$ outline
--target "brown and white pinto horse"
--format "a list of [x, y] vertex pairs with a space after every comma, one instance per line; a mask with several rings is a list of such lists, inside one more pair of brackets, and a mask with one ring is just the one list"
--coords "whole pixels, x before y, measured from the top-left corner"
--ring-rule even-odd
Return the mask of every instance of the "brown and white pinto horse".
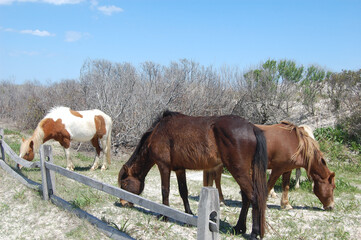
[[22, 139], [19, 156], [29, 161], [33, 160], [36, 152], [40, 149], [40, 145], [51, 139], [59, 142], [64, 149], [67, 160], [67, 169], [74, 170], [74, 165], [70, 156], [70, 147], [71, 141], [79, 141], [81, 142], [90, 141], [96, 150], [95, 158], [91, 170], [97, 169], [99, 165], [99, 158], [101, 150], [99, 143], [100, 140], [106, 160], [104, 158], [102, 170], [105, 170], [111, 161], [111, 141], [112, 121], [110, 117], [101, 111], [96, 109], [83, 111], [74, 111], [67, 107], [55, 107], [40, 121], [32, 136], [28, 139]]
[[[192, 214], [189, 204], [185, 169], [201, 170], [212, 168], [223, 163], [230, 172], [241, 188], [242, 198], [243, 203], [239, 219], [234, 229], [236, 234], [245, 233], [247, 212], [252, 202], [252, 217], [253, 221], [251, 238], [255, 240], [258, 234], [263, 238], [265, 227], [265, 215], [267, 194], [266, 183], [267, 155], [266, 142], [262, 131], [251, 123], [237, 116], [194, 117], [166, 111], [142, 137], [136, 149], [130, 158], [121, 169], [118, 176], [118, 183], [121, 188], [139, 195], [143, 191], [145, 178], [152, 166], [157, 165], [161, 176], [161, 185], [163, 204], [169, 205], [170, 172], [175, 171], [177, 178], [179, 190], [186, 212]], [[121, 200], [122, 205], [128, 204], [128, 202]]]
[[[314, 186], [313, 191], [322, 203], [325, 210], [332, 210], [334, 206], [333, 192], [335, 188], [335, 173], [329, 170], [325, 161], [322, 153], [319, 149], [318, 143], [306, 132], [304, 128], [296, 126], [283, 120], [280, 124], [270, 125], [255, 125], [263, 130], [267, 141], [268, 163], [268, 168], [273, 170], [268, 181], [268, 193], [270, 192], [278, 178], [282, 175], [283, 179], [282, 188], [281, 208], [292, 208], [288, 200], [288, 195], [291, 171], [296, 168], [305, 168], [309, 179], [314, 180]], [[218, 167], [204, 172], [204, 186], [211, 186], [214, 179], [220, 195], [220, 199], [223, 199], [222, 191], [220, 185], [222, 167]]]

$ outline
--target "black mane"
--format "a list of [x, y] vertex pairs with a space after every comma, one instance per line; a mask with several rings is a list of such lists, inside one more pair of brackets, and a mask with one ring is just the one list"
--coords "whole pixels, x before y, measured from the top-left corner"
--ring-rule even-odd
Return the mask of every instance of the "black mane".
[[166, 110], [159, 114], [148, 129], [142, 136], [135, 150], [127, 162], [127, 164], [131, 165], [135, 158], [140, 152], [142, 147], [148, 138], [156, 127], [159, 122], [163, 119], [169, 117], [178, 116], [183, 114], [179, 112], [175, 112], [167, 110]]

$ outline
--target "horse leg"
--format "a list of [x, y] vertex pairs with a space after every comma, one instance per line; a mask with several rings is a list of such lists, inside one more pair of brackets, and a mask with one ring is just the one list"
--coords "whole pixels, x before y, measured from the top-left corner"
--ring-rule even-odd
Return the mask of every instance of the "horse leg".
[[224, 199], [222, 192], [221, 185], [221, 176], [223, 168], [223, 164], [212, 169], [206, 170], [203, 171], [203, 186], [213, 186], [213, 181], [215, 181], [216, 187], [218, 191], [219, 195], [219, 199], [221, 204], [225, 204]]
[[103, 140], [102, 138], [101, 143], [103, 145], [101, 145], [103, 149], [102, 148], [103, 154], [103, 164], [101, 168], [101, 171], [106, 170], [108, 167], [108, 160], [105, 158], [107, 158], [106, 154], [108, 150], [107, 142], [105, 138], [103, 136]]
[[66, 156], [67, 165], [67, 169], [71, 171], [74, 171], [74, 165], [71, 159], [70, 154], [70, 147], [68, 148], [64, 148], [66, 147], [63, 148]]
[[[160, 172], [161, 178], [161, 183], [162, 199], [162, 203], [167, 206], [169, 206], [169, 200], [170, 182], [170, 168], [164, 164], [160, 164], [159, 161], [157, 165]], [[162, 219], [167, 220], [167, 216]]]
[[261, 221], [260, 216], [261, 216], [260, 212], [257, 198], [253, 194], [252, 203], [252, 221], [253, 219], [252, 226], [251, 239], [257, 239], [257, 236], [260, 235], [260, 223]]
[[186, 181], [186, 173], [184, 169], [180, 169], [182, 170], [177, 170], [176, 173], [178, 184], [179, 191], [184, 204], [185, 210], [186, 213], [191, 214], [193, 215], [192, 211], [191, 211], [188, 199], [188, 191]]
[[[99, 158], [101, 149], [99, 144], [99, 140], [97, 136], [94, 136], [91, 140], [91, 142], [94, 147], [96, 151], [96, 153], [93, 164], [90, 170], [92, 171], [97, 169], [99, 166]], [[102, 169], [103, 171], [103, 168]]]
[[[275, 192], [273, 186], [272, 188], [269, 192], [268, 195], [273, 198], [278, 198], [277, 194]], [[268, 174], [271, 174], [272, 170], [269, 169], [267, 170]]]
[[70, 150], [71, 144], [70, 137], [69, 133], [65, 130], [65, 132], [62, 132], [63, 138], [61, 139], [56, 139], [60, 144], [63, 148], [65, 153], [67, 164], [67, 169], [71, 171], [74, 171], [74, 165], [70, 156]]
[[246, 194], [243, 190], [241, 190], [242, 200], [242, 205], [240, 215], [238, 220], [236, 226], [233, 227], [233, 230], [235, 234], [244, 234], [246, 231], [246, 220], [250, 204], [250, 201]]
[[203, 170], [203, 185], [204, 187], [211, 186], [213, 185], [212, 180], [213, 182], [212, 175], [212, 169], [210, 170]]
[[287, 210], [292, 209], [292, 207], [289, 203], [288, 196], [290, 180], [291, 172], [293, 171], [289, 171], [282, 174], [282, 190], [281, 207], [282, 209], [286, 209]]
[[302, 169], [298, 168], [296, 170], [296, 183], [295, 187], [297, 190], [300, 186], [299, 183], [300, 185], [301, 170]]
[[223, 196], [221, 186], [221, 177], [223, 168], [223, 164], [221, 165], [217, 167], [216, 166], [215, 177], [215, 181], [216, 187], [218, 190], [220, 203], [225, 205], [224, 197]]
[[[272, 170], [271, 175], [269, 177], [267, 184], [268, 191], [268, 195], [270, 195], [271, 191], [273, 190], [274, 193], [274, 186], [278, 178], [280, 177], [281, 173], [281, 172], [276, 171]], [[274, 194], [276, 194], [275, 192]]]

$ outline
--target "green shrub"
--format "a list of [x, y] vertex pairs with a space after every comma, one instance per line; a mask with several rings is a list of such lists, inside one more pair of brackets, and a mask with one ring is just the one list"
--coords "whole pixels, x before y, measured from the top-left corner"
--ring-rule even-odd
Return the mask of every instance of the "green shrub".
[[338, 125], [334, 128], [330, 127], [324, 128], [319, 128], [314, 131], [315, 138], [319, 141], [321, 148], [322, 151], [326, 151], [323, 148], [325, 144], [327, 144], [331, 146], [329, 146], [337, 151], [341, 151], [343, 145], [347, 146], [349, 148], [357, 153], [361, 153], [361, 148], [360, 139], [355, 135], [351, 135], [342, 125]]

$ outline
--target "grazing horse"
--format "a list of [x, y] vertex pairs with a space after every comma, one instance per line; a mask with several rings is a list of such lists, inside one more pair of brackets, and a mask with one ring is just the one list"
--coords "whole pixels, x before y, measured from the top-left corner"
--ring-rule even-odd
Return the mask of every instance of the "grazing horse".
[[[263, 130], [267, 141], [268, 163], [268, 168], [273, 170], [268, 181], [268, 194], [281, 174], [283, 181], [282, 186], [282, 191], [281, 208], [291, 209], [293, 207], [289, 204], [288, 195], [291, 171], [296, 168], [306, 168], [308, 178], [314, 181], [314, 186], [313, 191], [322, 203], [325, 210], [332, 210], [334, 206], [333, 193], [335, 186], [335, 173], [330, 171], [328, 168], [318, 144], [314, 139], [312, 134], [307, 131], [305, 127], [298, 127], [284, 120], [280, 124], [270, 125], [255, 125]], [[204, 186], [211, 186], [214, 179], [219, 192], [220, 198], [223, 198], [222, 191], [220, 185], [222, 166], [216, 168], [204, 171]]]
[[[300, 125], [297, 127], [301, 128], [305, 129], [304, 130], [308, 135], [310, 137], [315, 140], [315, 139], [312, 128], [310, 126], [306, 125]], [[301, 168], [296, 168], [296, 181], [295, 188], [297, 189], [299, 188], [301, 173]], [[270, 191], [270, 196], [275, 197], [273, 198], [277, 197], [277, 195], [274, 191], [274, 189], [273, 187]], [[288, 204], [286, 208], [288, 209], [293, 208], [289, 205]], [[271, 170], [269, 170], [269, 173], [271, 173]]]
[[90, 141], [96, 150], [95, 158], [91, 170], [97, 169], [99, 165], [99, 159], [101, 148], [99, 144], [99, 140], [101, 142], [106, 160], [104, 160], [101, 170], [105, 170], [111, 161], [111, 141], [112, 121], [110, 117], [101, 111], [96, 109], [83, 111], [74, 111], [67, 107], [56, 107], [51, 109], [47, 115], [40, 121], [32, 136], [28, 139], [22, 139], [19, 156], [29, 161], [33, 160], [36, 153], [40, 147], [40, 145], [51, 139], [59, 142], [64, 149], [67, 161], [67, 170], [74, 170], [74, 165], [70, 157], [70, 144], [72, 140], [81, 142]]
[[[155, 163], [160, 171], [163, 204], [169, 205], [170, 172], [175, 170], [180, 194], [183, 201], [186, 213], [192, 214], [189, 204], [185, 169], [201, 170], [213, 168], [223, 164], [230, 172], [241, 188], [243, 204], [239, 218], [234, 230], [236, 234], [245, 233], [247, 212], [252, 202], [252, 216], [253, 220], [251, 238], [256, 239], [257, 235], [264, 236], [265, 222], [265, 214], [267, 194], [266, 178], [267, 160], [266, 140], [261, 130], [249, 122], [237, 116], [192, 117], [178, 113], [166, 111], [159, 119], [155, 121], [150, 129], [145, 132], [130, 158], [122, 167], [118, 176], [118, 184], [123, 189], [139, 195], [143, 192], [145, 177]], [[123, 205], [129, 204], [121, 199]]]

